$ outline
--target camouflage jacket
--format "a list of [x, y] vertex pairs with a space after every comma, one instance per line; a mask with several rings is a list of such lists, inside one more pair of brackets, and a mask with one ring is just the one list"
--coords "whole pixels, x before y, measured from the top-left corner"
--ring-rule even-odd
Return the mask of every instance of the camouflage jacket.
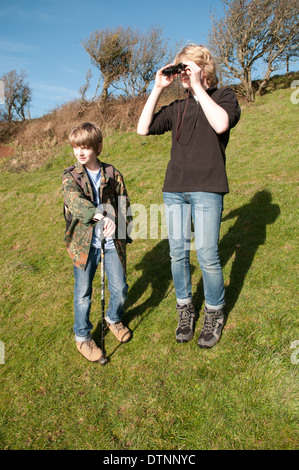
[[[96, 212], [100, 212], [93, 203], [93, 193], [90, 181], [84, 166], [77, 162], [76, 164], [64, 170], [63, 175], [62, 188], [64, 196], [64, 205], [65, 217], [67, 222], [64, 240], [68, 252], [75, 266], [83, 270], [85, 269], [90, 249], [93, 229], [95, 225], [93, 218]], [[111, 165], [109, 165], [113, 170], [114, 178], [107, 174], [107, 165], [98, 160], [101, 168], [101, 176], [100, 197], [103, 207], [103, 214], [114, 219], [116, 226], [116, 231], [114, 237], [114, 243], [125, 273], [126, 273], [126, 244], [132, 241], [128, 236], [128, 232], [131, 226], [132, 218], [129, 211], [130, 203], [123, 178], [120, 172]]]

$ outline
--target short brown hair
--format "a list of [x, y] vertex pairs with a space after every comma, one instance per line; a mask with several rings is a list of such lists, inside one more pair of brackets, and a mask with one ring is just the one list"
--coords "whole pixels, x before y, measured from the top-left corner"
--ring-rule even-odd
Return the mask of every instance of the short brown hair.
[[182, 48], [177, 54], [175, 60], [176, 63], [183, 62], [182, 58], [188, 59], [194, 62], [204, 70], [209, 86], [216, 86], [218, 83], [216, 62], [209, 50], [203, 45], [190, 44]]
[[96, 124], [89, 122], [83, 122], [78, 125], [70, 132], [69, 139], [71, 146], [73, 147], [77, 145], [80, 146], [85, 146], [88, 148], [92, 148], [97, 156], [99, 153], [99, 148], [102, 143], [103, 138], [102, 137], [102, 133], [100, 129]]

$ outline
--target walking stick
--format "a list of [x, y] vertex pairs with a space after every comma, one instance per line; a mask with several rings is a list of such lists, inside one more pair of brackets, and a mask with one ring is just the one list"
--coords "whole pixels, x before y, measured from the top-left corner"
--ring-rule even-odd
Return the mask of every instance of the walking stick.
[[100, 227], [101, 239], [100, 237], [101, 245], [101, 296], [102, 318], [102, 336], [101, 340], [102, 356], [100, 360], [101, 365], [105, 365], [108, 361], [108, 358], [106, 357], [105, 344], [105, 265], [104, 246], [106, 241], [104, 235], [103, 231], [104, 229], [104, 223], [103, 219], [98, 223], [100, 223]]

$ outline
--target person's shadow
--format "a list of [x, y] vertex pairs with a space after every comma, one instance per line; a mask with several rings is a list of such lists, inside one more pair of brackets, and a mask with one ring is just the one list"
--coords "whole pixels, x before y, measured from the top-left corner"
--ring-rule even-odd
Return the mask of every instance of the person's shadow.
[[[256, 193], [248, 203], [238, 208], [233, 210], [222, 219], [222, 222], [238, 217], [236, 222], [221, 239], [219, 245], [219, 254], [222, 266], [223, 268], [232, 257], [233, 259], [229, 282], [226, 288], [226, 314], [228, 315], [235, 305], [242, 290], [246, 276], [252, 264], [259, 246], [264, 244], [266, 240], [266, 229], [267, 225], [274, 223], [280, 214], [280, 207], [276, 204], [272, 204], [272, 194], [267, 190], [263, 190]], [[203, 303], [202, 284], [202, 278], [198, 285], [194, 298], [198, 308]]]
[[[172, 279], [169, 254], [169, 246], [168, 239], [164, 239], [155, 245], [153, 249], [145, 254], [140, 263], [134, 266], [134, 271], [142, 271], [139, 277], [130, 289], [128, 293], [128, 298], [126, 304], [126, 320], [129, 324], [135, 317], [140, 317], [140, 321], [135, 328], [135, 330], [144, 318], [144, 311], [147, 315], [167, 297], [172, 289]], [[151, 291], [150, 295], [144, 299], [140, 304], [139, 301], [150, 286]]]

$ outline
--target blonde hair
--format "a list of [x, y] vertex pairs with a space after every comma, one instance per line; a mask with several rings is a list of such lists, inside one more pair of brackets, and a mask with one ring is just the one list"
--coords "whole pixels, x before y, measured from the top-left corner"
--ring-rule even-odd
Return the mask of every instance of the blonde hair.
[[194, 62], [203, 69], [206, 75], [207, 82], [209, 86], [216, 86], [218, 83], [216, 62], [208, 49], [202, 45], [190, 44], [182, 48], [177, 54], [175, 58], [175, 63], [183, 62], [183, 59], [187, 59]]
[[72, 147], [77, 146], [85, 146], [88, 148], [92, 148], [98, 157], [100, 151], [100, 147], [102, 143], [103, 138], [102, 137], [102, 133], [100, 129], [96, 124], [89, 122], [83, 122], [73, 128], [69, 135], [69, 140]]

